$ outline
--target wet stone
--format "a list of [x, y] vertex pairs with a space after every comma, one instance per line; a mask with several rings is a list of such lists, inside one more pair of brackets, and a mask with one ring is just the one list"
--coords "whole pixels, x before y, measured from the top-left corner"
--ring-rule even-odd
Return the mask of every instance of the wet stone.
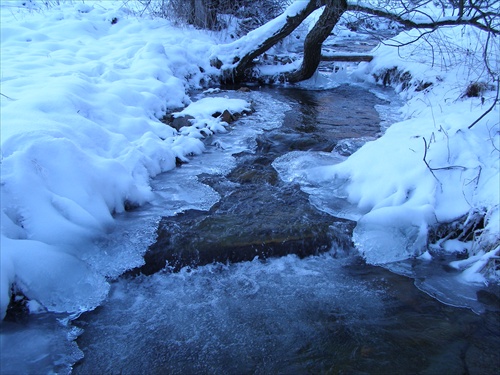
[[172, 120], [172, 124], [171, 124], [174, 129], [179, 130], [183, 127], [187, 127], [192, 125], [191, 121], [194, 120], [194, 117], [190, 115], [184, 115], [186, 116], [178, 117], [177, 117]]
[[494, 285], [490, 285], [492, 286], [489, 286], [490, 290], [483, 289], [478, 291], [476, 293], [478, 301], [486, 305], [490, 308], [496, 309], [497, 311], [500, 310], [500, 296], [499, 298], [500, 292], [500, 287]]
[[354, 222], [336, 218], [316, 210], [308, 202], [307, 197], [296, 185], [271, 196], [269, 191], [253, 191], [251, 184], [237, 190], [213, 207], [209, 212], [194, 210], [190, 210], [173, 217], [164, 217], [160, 222], [157, 241], [148, 250], [145, 256], [145, 265], [138, 271], [147, 275], [157, 272], [163, 268], [167, 262], [174, 272], [185, 266], [197, 266], [217, 262], [230, 262], [249, 261], [257, 257], [262, 259], [293, 254], [303, 257], [330, 250], [334, 246], [343, 248], [351, 246], [351, 238]]

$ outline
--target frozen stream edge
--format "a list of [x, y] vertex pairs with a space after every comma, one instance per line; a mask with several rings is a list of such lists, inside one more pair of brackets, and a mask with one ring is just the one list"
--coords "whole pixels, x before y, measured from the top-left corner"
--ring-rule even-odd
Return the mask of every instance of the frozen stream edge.
[[[290, 300], [308, 300], [312, 307], [308, 314], [338, 310], [343, 319], [357, 324], [365, 319], [363, 311], [369, 311], [373, 319], [383, 319], [385, 287], [372, 287], [367, 284], [344, 284], [342, 267], [346, 264], [326, 255], [299, 260], [294, 255], [262, 263], [257, 261], [227, 266], [205, 266], [194, 272], [184, 271], [176, 275], [154, 275], [146, 284], [141, 278], [130, 284], [122, 280], [113, 284], [107, 304], [111, 303], [119, 310], [132, 314], [134, 323], [121, 321], [115, 310], [108, 315], [104, 306], [99, 308], [103, 326], [83, 327], [86, 331], [106, 329], [108, 317], [116, 326], [115, 337], [100, 343], [119, 352], [125, 358], [129, 349], [128, 345], [115, 347], [114, 342], [126, 342], [130, 332], [119, 330], [120, 326], [128, 326], [138, 335], [148, 331], [152, 342], [162, 341], [163, 331], [155, 329], [157, 323], [173, 313], [165, 327], [170, 331], [177, 325], [191, 328], [177, 332], [179, 342], [195, 342], [208, 332], [199, 331], [194, 327], [206, 325], [215, 329], [215, 337], [205, 337], [208, 349], [225, 342], [228, 347], [218, 348], [229, 357], [230, 344], [229, 337], [233, 337], [237, 328], [236, 338], [254, 337], [254, 348], [260, 350], [274, 351], [276, 343], [271, 338], [252, 336], [252, 332], [262, 333], [266, 328], [258, 318], [258, 311], [245, 311], [246, 301], [268, 295], [261, 302], [269, 309], [288, 317], [283, 326], [267, 327], [268, 332], [284, 332], [287, 323], [306, 324], [296, 332], [304, 332], [313, 329], [301, 317], [290, 315]], [[86, 260], [99, 272], [106, 272], [112, 280], [127, 269], [141, 264], [144, 251], [154, 239], [156, 226], [161, 216], [189, 209], [208, 209], [220, 199], [214, 190], [198, 181], [196, 175], [203, 173], [226, 174], [235, 163], [231, 154], [255, 148], [255, 136], [258, 132], [280, 126], [282, 119], [270, 122], [261, 109], [247, 118], [242, 118], [229, 134], [216, 134], [204, 155], [192, 159], [189, 164], [157, 177], [152, 184], [158, 199], [148, 207], [116, 216], [118, 230], [94, 243], [95, 249]], [[9, 340], [17, 340], [26, 349], [26, 353], [2, 353], [15, 370], [25, 369], [27, 373], [44, 369], [61, 373], [69, 373], [73, 364], [84, 355], [73, 340], [82, 332], [76, 327], [59, 325], [56, 315], [31, 317], [24, 332], [12, 332]], [[124, 373], [142, 370], [151, 360], [160, 366], [170, 359], [198, 371], [210, 371], [210, 365], [201, 368], [189, 359], [198, 353], [188, 351], [185, 357], [159, 357], [154, 352], [127, 368]], [[272, 114], [283, 114], [289, 106], [273, 99], [265, 93], [252, 94], [255, 104], [266, 106]], [[155, 311], [144, 301], [148, 295], [157, 300], [169, 301]], [[300, 337], [292, 336], [285, 337], [288, 350], [303, 350], [296, 345]], [[210, 311], [207, 316], [195, 315], [194, 326], [188, 324], [194, 317], [185, 315], [190, 309]], [[269, 286], [286, 285], [285, 296], [274, 295]], [[268, 362], [248, 370], [258, 371], [279, 370]], [[226, 327], [216, 327], [214, 322], [220, 319], [219, 312], [230, 322]], [[113, 373], [119, 371], [116, 367], [108, 368], [100, 367], [101, 371]], [[353, 308], [351, 312], [337, 306], [345, 303]], [[223, 361], [216, 365], [228, 368], [232, 364]], [[394, 113], [388, 105], [387, 123]], [[242, 318], [257, 316], [252, 324]], [[363, 349], [349, 346], [345, 350], [358, 351]], [[232, 318], [236, 312], [243, 315], [241, 319]], [[384, 105], [376, 109], [384, 114]], [[149, 350], [145, 348], [135, 348], [137, 352]], [[285, 305], [279, 305], [282, 298], [287, 301]], [[213, 308], [217, 308], [217, 315], [213, 315]], [[201, 356], [211, 355], [210, 350]], [[179, 306], [184, 306], [185, 311], [179, 310]], [[269, 362], [276, 358], [269, 355]]]

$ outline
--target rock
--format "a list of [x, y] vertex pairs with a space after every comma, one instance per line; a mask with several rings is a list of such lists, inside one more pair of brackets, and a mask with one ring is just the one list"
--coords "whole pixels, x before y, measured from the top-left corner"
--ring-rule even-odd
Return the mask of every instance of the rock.
[[28, 298], [21, 292], [15, 289], [12, 293], [10, 301], [4, 319], [5, 321], [16, 322], [21, 322], [25, 321], [28, 317], [29, 313], [28, 302]]
[[221, 68], [223, 64], [222, 61], [217, 58], [214, 58], [210, 60], [210, 64], [211, 66], [217, 68], [215, 69], [219, 69]]
[[221, 115], [221, 120], [227, 123], [231, 123], [235, 121], [235, 117], [226, 109]]
[[170, 125], [177, 130], [179, 130], [183, 127], [187, 126], [191, 126], [192, 124], [190, 120], [196, 119], [193, 116], [189, 115], [185, 115], [183, 116], [177, 117], [173, 117], [172, 121]]
[[240, 117], [243, 115], [246, 115], [251, 113], [254, 111], [252, 107], [249, 111], [244, 111], [241, 113], [237, 112], [231, 113], [229, 110], [225, 109], [222, 113], [220, 112], [216, 112], [211, 115], [215, 118], [219, 118], [223, 121], [227, 123], [231, 123], [235, 121]]
[[297, 186], [280, 191], [279, 196], [270, 195], [268, 191], [256, 191], [251, 183], [235, 191], [228, 197], [214, 206], [209, 212], [194, 210], [190, 210], [173, 217], [163, 217], [160, 223], [156, 242], [150, 246], [144, 257], [146, 264], [132, 273], [154, 274], [164, 268], [167, 262], [174, 272], [185, 266], [197, 266], [217, 262], [230, 262], [249, 261], [257, 257], [262, 259], [293, 254], [303, 257], [330, 250], [334, 244], [350, 247], [352, 231], [356, 223], [346, 220], [338, 219], [317, 210], [310, 205], [307, 197]]
[[232, 115], [227, 109], [223, 111], [225, 112], [216, 112], [212, 114], [212, 117], [216, 118], [220, 118], [223, 121], [227, 123], [231, 123], [235, 121], [238, 114]]

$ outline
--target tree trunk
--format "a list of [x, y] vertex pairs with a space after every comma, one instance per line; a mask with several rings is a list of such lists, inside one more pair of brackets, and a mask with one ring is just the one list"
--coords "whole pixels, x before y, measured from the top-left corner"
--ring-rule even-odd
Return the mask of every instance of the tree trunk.
[[[326, 4], [325, 9], [315, 25], [308, 34], [304, 42], [304, 55], [301, 67], [295, 71], [285, 75], [285, 79], [290, 82], [296, 82], [310, 78], [315, 72], [321, 60], [321, 52], [322, 44], [347, 8], [347, 0], [309, 0], [306, 6], [297, 12], [293, 11], [294, 4], [282, 15], [263, 26], [232, 43], [220, 46], [218, 51], [211, 57], [211, 65], [223, 70], [222, 82], [238, 82], [246, 78], [245, 73], [252, 65], [254, 59], [265, 52], [292, 32], [315, 10]], [[262, 30], [272, 30], [268, 35], [263, 34]]]
[[254, 37], [259, 34], [260, 28], [252, 32], [232, 43], [220, 46], [218, 51], [212, 56], [211, 61], [212, 65], [221, 68], [224, 72], [222, 80], [225, 81], [236, 82], [241, 81], [244, 77], [245, 71], [251, 66], [254, 59], [268, 50], [292, 32], [315, 10], [321, 6], [320, 2], [313, 0], [309, 0], [308, 4], [299, 12], [290, 16], [283, 15], [267, 23], [263, 27], [273, 30], [271, 34], [263, 39]]
[[304, 44], [304, 50], [303, 61], [299, 69], [286, 75], [286, 80], [293, 83], [311, 78], [315, 72], [321, 60], [321, 51], [322, 45], [325, 40], [330, 34], [333, 28], [347, 8], [347, 0], [328, 0], [324, 11], [315, 25], [307, 35]]
[[189, 3], [190, 11], [188, 19], [188, 22], [198, 28], [213, 30], [218, 27], [217, 16], [217, 12], [219, 1], [217, 0], [190, 0]]

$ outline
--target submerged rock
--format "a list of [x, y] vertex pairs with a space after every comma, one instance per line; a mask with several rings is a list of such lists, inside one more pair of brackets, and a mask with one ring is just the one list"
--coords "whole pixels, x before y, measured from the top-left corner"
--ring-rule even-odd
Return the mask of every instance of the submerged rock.
[[218, 204], [208, 212], [195, 210], [190, 210], [173, 217], [164, 217], [159, 224], [157, 241], [149, 248], [144, 258], [146, 264], [136, 271], [147, 275], [155, 273], [164, 268], [167, 263], [174, 272], [185, 266], [197, 266], [217, 262], [230, 262], [249, 261], [257, 257], [262, 259], [293, 254], [303, 257], [327, 251], [336, 245], [343, 249], [351, 247], [351, 236], [355, 223], [347, 220], [338, 219], [317, 210], [309, 204], [307, 196], [296, 187], [289, 188], [277, 195], [270, 195], [268, 191], [259, 191], [249, 192], [247, 188], [240, 188]]
[[[257, 257], [262, 259], [293, 254], [303, 257], [335, 249], [347, 250], [352, 248], [352, 233], [356, 222], [334, 217], [318, 210], [310, 203], [308, 195], [301, 190], [300, 186], [281, 181], [272, 164], [275, 159], [293, 150], [331, 152], [340, 141], [352, 139], [353, 148], [360, 147], [364, 140], [375, 138], [380, 129], [378, 114], [374, 109], [374, 105], [381, 102], [374, 96], [354, 108], [343, 104], [346, 97], [357, 95], [360, 89], [343, 87], [335, 90], [320, 92], [309, 92], [302, 90], [287, 90], [287, 101], [293, 100], [293, 107], [285, 114], [282, 126], [261, 133], [255, 141], [255, 149], [233, 154], [238, 164], [227, 176], [210, 175], [197, 178], [211, 187], [223, 198], [208, 211], [189, 210], [172, 217], [162, 217], [157, 230], [157, 241], [149, 247], [144, 257], [145, 265], [129, 272], [129, 274], [153, 274], [168, 266], [170, 270], [176, 271], [185, 266], [198, 266], [215, 262], [230, 262], [249, 261]], [[239, 116], [229, 112], [212, 114], [230, 123]]]
[[11, 296], [9, 304], [3, 321], [18, 322], [23, 322], [28, 318], [29, 312], [28, 304], [29, 300], [22, 292], [15, 287], [13, 287]]

